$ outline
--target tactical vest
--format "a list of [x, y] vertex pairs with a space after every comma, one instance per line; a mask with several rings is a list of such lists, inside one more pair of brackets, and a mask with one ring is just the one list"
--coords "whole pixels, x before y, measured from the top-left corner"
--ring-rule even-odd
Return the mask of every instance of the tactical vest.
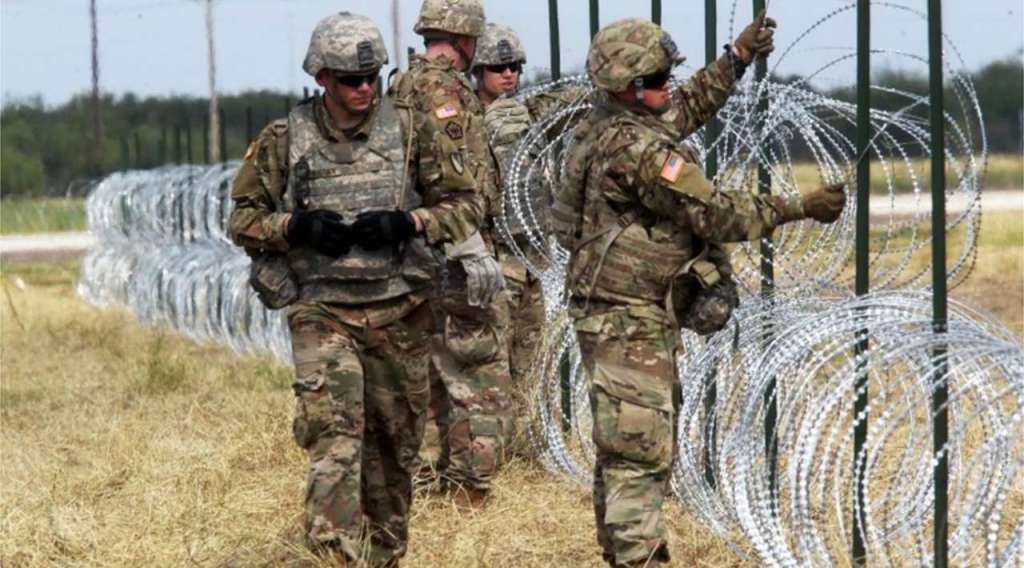
[[602, 160], [605, 151], [600, 142], [601, 136], [630, 126], [654, 133], [671, 145], [677, 144], [668, 133], [629, 113], [602, 115], [599, 110], [590, 120], [572, 153], [583, 162], [574, 169], [582, 174], [579, 179], [568, 178], [567, 185], [556, 198], [555, 212], [561, 220], [561, 233], [570, 243], [571, 256], [567, 284], [575, 297], [621, 303], [670, 303], [673, 282], [691, 268], [694, 257], [692, 235], [683, 234], [683, 242], [667, 243], [654, 242], [649, 238], [645, 224], [654, 218], [640, 203], [612, 204], [601, 194], [601, 184], [589, 177], [604, 174], [594, 160]]
[[[412, 210], [421, 202], [408, 175], [399, 125], [393, 104], [388, 98], [383, 98], [376, 112], [369, 139], [333, 142], [325, 138], [318, 127], [313, 103], [299, 104], [288, 116], [289, 145], [288, 150], [289, 178], [284, 201], [285, 211], [325, 209], [339, 212], [350, 224], [360, 212], [375, 210]], [[426, 287], [430, 278], [431, 258], [421, 238], [416, 238], [399, 247], [384, 247], [370, 252], [354, 244], [347, 254], [334, 258], [319, 253], [313, 248], [304, 246], [291, 249], [288, 254], [289, 263], [298, 280], [301, 300], [355, 304], [363, 304], [397, 297]]]
[[526, 234], [527, 230], [521, 219], [532, 214], [542, 228], [546, 225], [545, 218], [550, 199], [549, 193], [545, 187], [530, 186], [528, 195], [517, 194], [513, 196], [507, 193], [505, 189], [511, 181], [510, 177], [516, 168], [513, 159], [519, 143], [530, 129], [532, 121], [528, 107], [517, 101], [507, 99], [488, 107], [485, 117], [489, 145], [497, 163], [500, 181], [503, 220], [511, 236]]

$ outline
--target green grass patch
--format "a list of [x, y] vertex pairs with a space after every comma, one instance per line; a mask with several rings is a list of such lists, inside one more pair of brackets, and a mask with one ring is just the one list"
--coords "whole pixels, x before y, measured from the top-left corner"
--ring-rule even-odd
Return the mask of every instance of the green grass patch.
[[[931, 173], [931, 164], [929, 158], [919, 158], [908, 161], [890, 160], [884, 164], [876, 160], [872, 161], [870, 167], [870, 186], [872, 194], [888, 195], [890, 183], [897, 193], [911, 193], [916, 183], [922, 192], [928, 192]], [[982, 190], [1024, 190], [1024, 157], [1017, 155], [1001, 154], [989, 156], [983, 179]], [[817, 164], [809, 162], [798, 162], [793, 165], [792, 171], [778, 170], [776, 174], [784, 176], [788, 183], [795, 183], [804, 193], [833, 180], [825, 180]], [[959, 175], [953, 164], [947, 162], [946, 174], [947, 183], [951, 186], [957, 182]], [[756, 185], [756, 175], [752, 173], [746, 183], [752, 191]], [[849, 183], [854, 183], [854, 172], [847, 172]]]
[[0, 201], [0, 235], [48, 232], [83, 231], [87, 228], [85, 199], [39, 198], [37, 199], [7, 199]]

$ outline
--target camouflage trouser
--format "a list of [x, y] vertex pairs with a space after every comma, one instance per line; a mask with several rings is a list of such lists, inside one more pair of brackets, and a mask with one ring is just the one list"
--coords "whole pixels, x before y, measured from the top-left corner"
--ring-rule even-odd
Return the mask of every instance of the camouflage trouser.
[[530, 455], [529, 426], [529, 394], [532, 384], [529, 375], [533, 361], [534, 352], [542, 334], [545, 318], [542, 286], [540, 281], [528, 272], [523, 262], [506, 247], [499, 245], [498, 252], [506, 281], [510, 318], [507, 336], [514, 418], [511, 422], [508, 438], [509, 450], [522, 455]]
[[425, 303], [391, 323], [374, 328], [346, 323], [332, 307], [324, 304], [302, 303], [289, 308], [288, 322], [291, 332], [296, 372], [294, 387], [298, 399], [293, 429], [298, 445], [307, 450], [310, 460], [305, 509], [307, 535], [313, 544], [339, 548], [352, 558], [365, 558], [379, 566], [403, 555], [406, 549], [408, 516], [412, 495], [412, 476], [415, 472], [429, 394], [428, 369], [429, 339], [434, 329], [433, 316]]
[[432, 359], [430, 404], [432, 418], [436, 420], [441, 448], [437, 469], [448, 482], [479, 490], [487, 490], [504, 456], [506, 435], [511, 419], [510, 377], [506, 336], [509, 316], [506, 290], [490, 306], [479, 308], [467, 306], [464, 295], [457, 292], [446, 294], [440, 302], [440, 312], [444, 314], [441, 331], [435, 339]]
[[675, 355], [678, 344], [678, 333], [670, 327], [662, 310], [654, 307], [621, 309], [577, 319], [576, 326], [584, 366], [592, 382], [591, 399], [596, 460], [593, 489], [598, 541], [609, 564], [618, 565], [667, 560], [661, 506], [668, 491], [673, 458], [679, 390], [675, 370]]

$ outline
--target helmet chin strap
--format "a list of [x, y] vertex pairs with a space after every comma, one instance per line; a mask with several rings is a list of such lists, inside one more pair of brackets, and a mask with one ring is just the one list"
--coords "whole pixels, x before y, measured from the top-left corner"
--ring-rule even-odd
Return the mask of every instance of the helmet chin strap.
[[475, 54], [468, 54], [462, 47], [457, 38], [453, 37], [448, 40], [449, 45], [458, 53], [465, 63], [466, 68], [465, 71], [467, 72], [471, 69]]
[[642, 104], [644, 92], [643, 79], [640, 77], [636, 77], [633, 81], [634, 92], [637, 104]]

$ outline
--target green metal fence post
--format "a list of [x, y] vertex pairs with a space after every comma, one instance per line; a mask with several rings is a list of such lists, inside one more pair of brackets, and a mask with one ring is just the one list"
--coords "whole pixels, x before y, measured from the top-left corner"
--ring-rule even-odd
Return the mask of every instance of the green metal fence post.
[[[869, 293], [870, 182], [870, 158], [868, 154], [870, 137], [870, 0], [857, 0], [857, 79], [856, 186], [856, 259], [855, 292], [859, 297]], [[866, 414], [863, 420], [854, 427], [854, 507], [853, 511], [851, 561], [854, 566], [863, 566], [867, 560], [861, 523], [865, 509], [865, 500], [863, 482], [864, 464], [857, 465], [867, 440], [868, 425]], [[855, 419], [867, 411], [868, 400], [866, 362], [858, 359], [857, 396], [854, 409]], [[855, 353], [860, 358], [868, 351], [868, 330], [859, 330]]]
[[[933, 327], [936, 334], [944, 335], [947, 330], [946, 236], [945, 225], [945, 145], [941, 0], [928, 0], [928, 24], [930, 84], [932, 234], [933, 292]], [[948, 386], [946, 382], [948, 374], [947, 345], [937, 343], [932, 351], [934, 387], [932, 391], [933, 449], [938, 458], [934, 467], [934, 517], [933, 566], [940, 568], [948, 567], [948, 483], [949, 471], [948, 454], [944, 451], [948, 438]]]
[[561, 78], [560, 63], [560, 40], [559, 31], [558, 0], [548, 0], [549, 20], [550, 56], [551, 66], [551, 76], [552, 80], [557, 80]]
[[[773, 493], [775, 489], [776, 471], [777, 441], [775, 437], [775, 429], [777, 418], [777, 405], [775, 397], [776, 379], [772, 377], [767, 386], [764, 396], [765, 406], [765, 440], [766, 456], [769, 462], [770, 487]], [[770, 235], [761, 239], [760, 248], [761, 294], [770, 306], [774, 296], [773, 242]], [[771, 194], [771, 176], [766, 164], [759, 160], [758, 167], [758, 193], [763, 194]], [[755, 78], [759, 83], [764, 80], [767, 74], [767, 63], [765, 58], [757, 57], [755, 61]], [[769, 103], [766, 92], [762, 92], [757, 104], [757, 111], [760, 116], [767, 117]], [[757, 16], [765, 7], [765, 0], [753, 0], [753, 13]], [[765, 343], [769, 342], [773, 333], [770, 324], [766, 329]]]
[[592, 39], [597, 33], [600, 27], [599, 20], [599, 0], [590, 0], [589, 4], [590, 8], [589, 12], [590, 30], [590, 35]]
[[662, 21], [662, 5], [661, 0], [652, 0], [652, 16], [651, 18], [654, 23], [661, 25]]
[[[717, 401], [717, 369], [711, 368], [705, 378], [705, 388], [704, 409], [706, 418], [704, 456], [704, 478], [711, 487], [716, 487], [713, 462], [716, 453], [714, 411]], [[715, 61], [718, 55], [717, 36], [717, 0], [705, 0], [705, 61], [708, 66]], [[717, 119], [713, 117], [705, 125], [705, 144], [706, 152], [705, 171], [708, 179], [714, 179], [717, 173], [717, 163], [716, 152], [713, 148], [718, 136], [718, 126]]]

